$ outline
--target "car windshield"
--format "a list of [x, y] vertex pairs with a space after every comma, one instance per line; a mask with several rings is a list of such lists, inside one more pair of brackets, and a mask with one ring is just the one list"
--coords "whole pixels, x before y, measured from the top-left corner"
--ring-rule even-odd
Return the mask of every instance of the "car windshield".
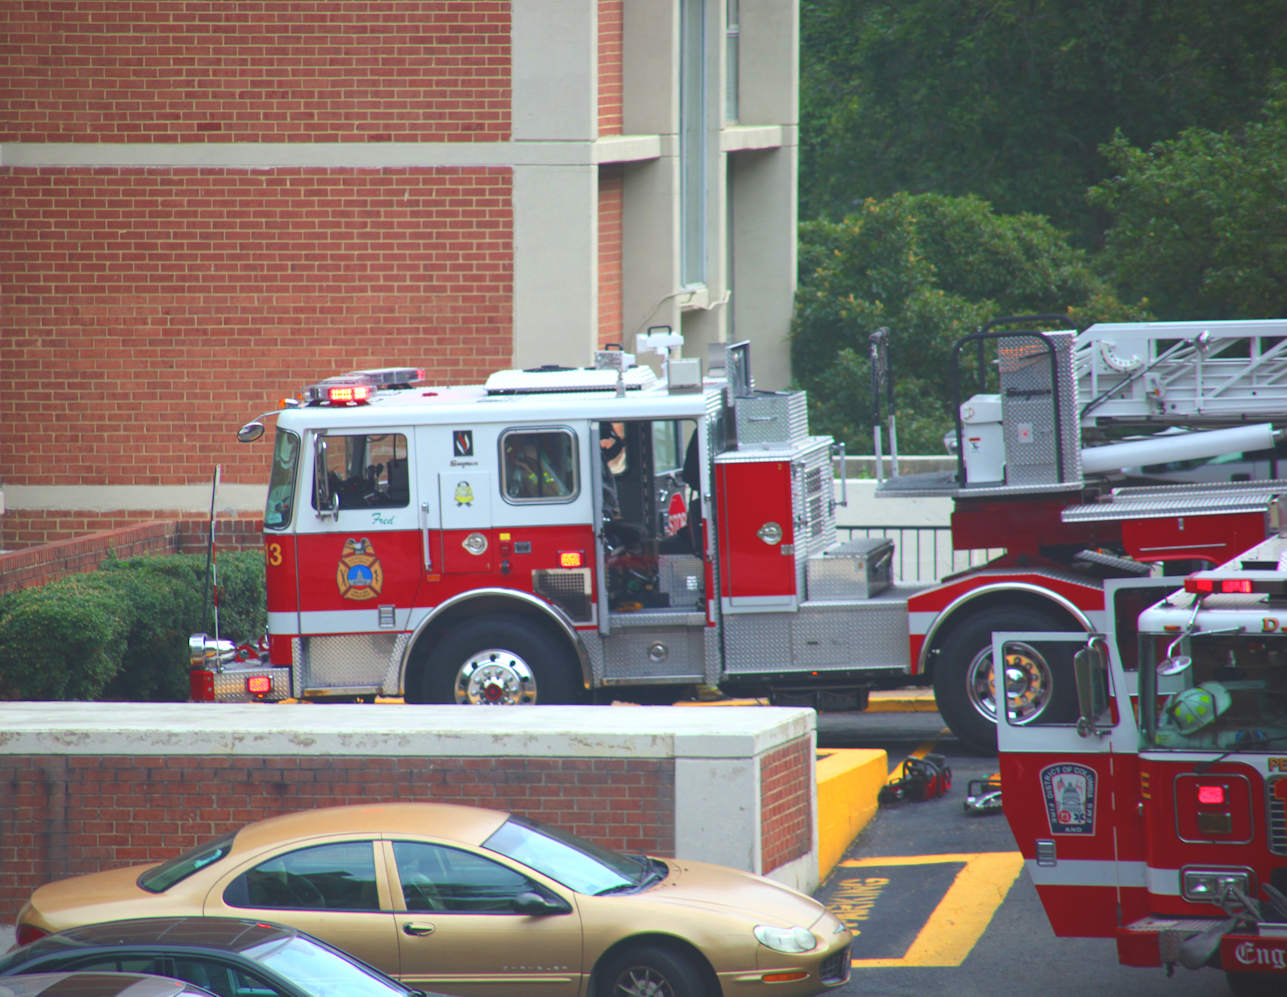
[[137, 884], [149, 892], [160, 893], [196, 872], [225, 857], [231, 851], [236, 831], [194, 848], [153, 868], [146, 870], [138, 877]]
[[581, 894], [596, 894], [615, 891], [635, 886], [642, 882], [648, 871], [647, 862], [623, 855], [542, 823], [519, 817], [511, 817], [484, 842], [484, 847], [515, 860]]
[[1192, 635], [1167, 652], [1176, 635], [1141, 634], [1140, 703], [1156, 702], [1156, 710], [1142, 712], [1144, 747], [1156, 749], [1182, 750], [1198, 748], [1226, 751], [1282, 753], [1287, 743], [1287, 637], [1228, 634], [1223, 636]]
[[374, 969], [350, 960], [336, 951], [313, 940], [296, 936], [283, 943], [277, 939], [246, 949], [243, 954], [288, 979], [311, 997], [407, 997], [412, 991]]

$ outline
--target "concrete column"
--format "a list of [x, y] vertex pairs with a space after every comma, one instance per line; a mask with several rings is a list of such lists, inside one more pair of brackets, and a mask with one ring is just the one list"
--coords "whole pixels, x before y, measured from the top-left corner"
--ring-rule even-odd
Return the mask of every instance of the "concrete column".
[[512, 135], [514, 141], [589, 140], [597, 139], [598, 119], [597, 0], [514, 0], [511, 5], [512, 89]]

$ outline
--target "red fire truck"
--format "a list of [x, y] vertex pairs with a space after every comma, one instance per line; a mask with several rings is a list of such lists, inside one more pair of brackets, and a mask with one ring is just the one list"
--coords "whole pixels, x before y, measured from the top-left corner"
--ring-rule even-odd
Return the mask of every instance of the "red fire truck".
[[[642, 336], [637, 347], [663, 353], [661, 377], [620, 350], [597, 354], [595, 368], [498, 371], [482, 385], [431, 388], [415, 368], [358, 371], [312, 385], [278, 417], [264, 530], [269, 613], [266, 653], [242, 661], [201, 634], [192, 637], [194, 699], [358, 698], [399, 694], [413, 702], [503, 704], [662, 699], [693, 683], [825, 710], [862, 709], [870, 688], [933, 681], [940, 710], [955, 732], [981, 747], [995, 743], [996, 698], [989, 644], [993, 630], [1103, 630], [1105, 579], [1139, 576], [1160, 560], [1218, 561], [1262, 536], [1265, 495], [1235, 484], [1184, 505], [1122, 489], [1121, 467], [1276, 446], [1270, 415], [1287, 410], [1287, 366], [1272, 344], [1287, 338], [1287, 322], [1095, 326], [1084, 332], [1035, 330], [1049, 316], [995, 322], [957, 346], [979, 352], [981, 391], [958, 405], [956, 474], [891, 476], [878, 486], [881, 496], [952, 495], [955, 548], [1004, 547], [1002, 558], [929, 584], [894, 582], [892, 540], [839, 540], [835, 525], [832, 439], [809, 434], [804, 393], [756, 391], [746, 344], [718, 345], [702, 377], [698, 362], [664, 357], [680, 340], [666, 331]], [[1019, 723], [1076, 715], [1070, 652], [1011, 657], [1003, 677], [1009, 711]], [[1124, 426], [1165, 435], [1110, 443], [1105, 431]], [[886, 339], [877, 337], [873, 371], [887, 376]], [[257, 420], [238, 435], [252, 441], [265, 431]]]
[[[1080, 714], [1075, 723], [1003, 723], [999, 733], [1004, 809], [1056, 935], [1116, 938], [1120, 962], [1126, 965], [1224, 969], [1235, 994], [1281, 994], [1287, 990], [1287, 535], [1277, 497], [1269, 508], [1273, 535], [1223, 565], [1179, 578], [1107, 583], [1107, 598], [1117, 607], [1104, 634], [997, 633], [992, 640], [998, 658], [1074, 646]], [[1134, 618], [1133, 607], [1163, 595]]]

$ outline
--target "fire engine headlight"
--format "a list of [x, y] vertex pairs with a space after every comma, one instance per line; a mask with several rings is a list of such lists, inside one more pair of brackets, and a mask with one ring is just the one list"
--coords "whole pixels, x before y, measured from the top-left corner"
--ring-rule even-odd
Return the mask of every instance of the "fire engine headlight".
[[817, 938], [806, 928], [798, 926], [787, 928], [780, 928], [758, 924], [752, 931], [760, 943], [773, 950], [785, 953], [799, 953], [811, 951], [817, 944]]
[[1249, 872], [1238, 872], [1227, 870], [1213, 870], [1189, 869], [1184, 871], [1182, 881], [1182, 893], [1186, 899], [1199, 902], [1217, 903], [1228, 888], [1233, 887], [1247, 895], [1251, 893]]

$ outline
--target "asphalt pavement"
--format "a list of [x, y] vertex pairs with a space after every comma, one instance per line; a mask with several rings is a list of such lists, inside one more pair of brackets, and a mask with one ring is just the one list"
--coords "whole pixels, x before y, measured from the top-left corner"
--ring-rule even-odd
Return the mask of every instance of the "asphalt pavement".
[[835, 714], [818, 716], [818, 746], [885, 748], [893, 770], [910, 754], [931, 750], [946, 755], [953, 777], [951, 790], [940, 799], [881, 808], [815, 895], [856, 931], [851, 980], [831, 993], [867, 997], [1080, 997], [1091, 994], [1139, 997], [1229, 997], [1224, 975], [1216, 970], [1177, 970], [1169, 980], [1162, 968], [1143, 969], [1119, 966], [1113, 939], [1055, 938], [1003, 814], [970, 817], [962, 807], [969, 779], [985, 779], [997, 771], [997, 758], [977, 755], [947, 732], [937, 712]]

